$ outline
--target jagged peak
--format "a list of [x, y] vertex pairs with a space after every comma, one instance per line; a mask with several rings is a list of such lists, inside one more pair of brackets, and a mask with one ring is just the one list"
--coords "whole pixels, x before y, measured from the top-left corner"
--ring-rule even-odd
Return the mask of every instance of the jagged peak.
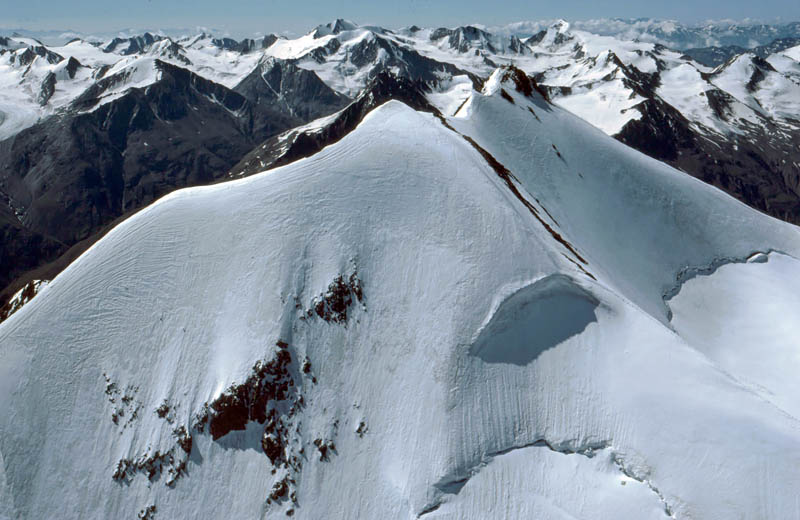
[[500, 54], [508, 52], [516, 54], [526, 54], [531, 51], [516, 35], [499, 35], [491, 33], [483, 28], [473, 25], [467, 25], [454, 28], [440, 28], [432, 30], [428, 39], [440, 46], [446, 39], [446, 45], [462, 53], [483, 50], [496, 54]]
[[421, 105], [430, 106], [425, 100], [424, 95], [428, 88], [424, 82], [413, 80], [401, 75], [396, 74], [391, 71], [381, 71], [366, 86], [358, 99], [362, 99], [370, 95], [374, 95], [377, 93], [386, 98], [399, 98], [407, 101], [412, 98], [418, 100]]
[[355, 30], [359, 28], [359, 25], [351, 21], [339, 18], [332, 22], [318, 26], [313, 32], [315, 38], [323, 37], [323, 36], [340, 34], [342, 32]]
[[570, 29], [570, 24], [564, 20], [558, 20], [543, 30], [533, 35], [525, 41], [529, 45], [538, 45], [547, 48], [555, 48], [567, 42], [571, 41], [575, 38]]
[[512, 65], [505, 65], [496, 69], [487, 80], [483, 87], [482, 93], [487, 96], [498, 94], [504, 97], [508, 95], [505, 88], [511, 88], [523, 95], [530, 98], [537, 95], [549, 102], [549, 96], [545, 90], [531, 77], [521, 70]]
[[430, 41], [436, 41], [446, 37], [456, 37], [459, 39], [474, 40], [491, 38], [491, 34], [478, 27], [471, 25], [466, 25], [453, 28], [449, 28], [441, 27], [433, 30], [430, 35]]
[[[162, 40], [167, 39], [167, 37], [159, 34], [155, 35], [149, 32], [142, 33], [144, 34], [125, 37], [116, 37], [106, 43], [101, 45], [103, 52], [110, 53], [119, 51], [118, 53], [124, 55], [129, 55], [145, 51], [155, 43]], [[119, 47], [127, 43], [127, 47], [123, 49]]]
[[765, 59], [752, 52], [743, 52], [730, 57], [723, 63], [714, 68], [709, 74], [711, 76], [717, 76], [729, 70], [740, 68], [746, 71], [751, 70], [754, 72], [759, 71], [763, 73], [770, 72], [776, 72], [776, 69]]
[[569, 31], [570, 27], [570, 23], [563, 19], [560, 19], [550, 25], [550, 29], [551, 29], [559, 33], [565, 33]]

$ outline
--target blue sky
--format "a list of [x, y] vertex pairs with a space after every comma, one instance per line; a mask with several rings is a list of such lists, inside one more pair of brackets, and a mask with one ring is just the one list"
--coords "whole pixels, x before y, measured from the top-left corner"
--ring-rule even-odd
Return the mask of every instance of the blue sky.
[[519, 0], [401, 0], [390, 2], [355, 0], [129, 0], [122, 2], [111, 0], [0, 0], [0, 27], [36, 30], [59, 30], [70, 29], [83, 32], [107, 32], [125, 28], [193, 28], [202, 26], [230, 32], [234, 37], [268, 32], [297, 34], [305, 32], [317, 24], [341, 17], [361, 23], [372, 23], [390, 27], [399, 27], [414, 24], [425, 26], [450, 26], [478, 22], [488, 25], [499, 25], [515, 21], [560, 18], [575, 20], [610, 17], [648, 17], [693, 22], [709, 19], [733, 19], [754, 18], [773, 21], [778, 18], [787, 21], [800, 20], [800, 0], [608, 0], [602, 3], [588, 0], [531, 1]]

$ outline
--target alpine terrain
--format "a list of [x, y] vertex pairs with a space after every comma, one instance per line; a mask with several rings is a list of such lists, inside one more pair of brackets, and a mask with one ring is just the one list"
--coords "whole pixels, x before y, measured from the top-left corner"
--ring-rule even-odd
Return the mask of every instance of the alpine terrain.
[[[523, 22], [489, 30], [481, 26], [427, 29], [414, 26], [395, 30], [338, 19], [293, 40], [274, 35], [236, 40], [203, 33], [181, 37], [155, 33], [98, 40], [80, 38], [47, 44], [30, 36], [0, 37], [0, 247], [0, 304], [38, 280], [50, 280], [118, 222], [172, 190], [249, 174], [288, 161], [278, 135], [304, 125], [348, 107], [351, 114], [375, 107], [375, 82], [385, 85], [386, 75], [416, 84], [435, 108], [451, 116], [499, 65], [513, 65], [535, 78], [555, 102], [628, 145], [722, 189], [754, 208], [793, 223], [800, 222], [800, 172], [798, 107], [800, 96], [800, 25], [714, 24], [695, 26], [649, 20], [597, 20], [589, 22]], [[314, 138], [313, 152], [329, 141], [329, 133]], [[378, 99], [394, 99], [396, 92], [384, 89]], [[11, 313], [10, 302], [0, 309], [0, 320]]]
[[529, 36], [475, 27], [388, 30], [337, 19], [299, 38], [223, 39], [204, 34], [180, 39], [158, 35], [51, 46], [18, 35], [1, 40], [0, 77], [14, 87], [1, 90], [0, 189], [6, 199], [0, 260], [9, 298], [0, 328], [0, 519], [388, 518], [393, 519], [800, 519], [800, 417], [797, 342], [800, 328], [800, 230], [797, 226], [800, 48], [739, 54], [717, 67], [702, 64], [679, 49], [576, 29], [558, 21]]

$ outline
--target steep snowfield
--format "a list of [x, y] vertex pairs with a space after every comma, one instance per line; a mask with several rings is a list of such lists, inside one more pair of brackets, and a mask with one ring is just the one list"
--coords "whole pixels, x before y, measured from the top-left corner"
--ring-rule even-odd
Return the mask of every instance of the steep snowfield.
[[290, 40], [282, 39], [277, 41], [268, 49], [267, 53], [272, 56], [281, 59], [297, 59], [302, 57], [312, 50], [321, 47], [337, 37], [332, 34], [317, 37], [314, 31], [296, 39]]
[[[313, 71], [334, 90], [349, 96], [356, 96], [363, 87], [367, 84], [373, 63], [359, 67], [352, 63], [350, 59], [351, 51], [368, 45], [374, 41], [376, 37], [371, 31], [361, 29], [343, 32], [337, 35], [327, 35], [315, 38], [308, 35], [297, 40], [276, 42], [266, 52], [278, 58], [290, 59], [301, 58], [303, 67]], [[307, 56], [309, 52], [329, 42], [334, 38], [341, 46], [321, 63]], [[381, 48], [377, 54], [375, 61], [379, 63], [386, 59], [386, 53]]]
[[[789, 357], [796, 289], [782, 287], [780, 311], [755, 313], [722, 343], [707, 331], [730, 323], [726, 308], [700, 305], [702, 295], [725, 295], [756, 307], [798, 271], [799, 230], [764, 216], [699, 181], [633, 151], [534, 93], [525, 97], [502, 70], [445, 122], [392, 101], [373, 111], [351, 134], [310, 158], [246, 179], [173, 193], [116, 227], [0, 327], [0, 513], [12, 518], [106, 518], [155, 512], [151, 518], [262, 517], [290, 511], [298, 518], [703, 518], [797, 518], [800, 426], [791, 397], [795, 364], [767, 361], [760, 367], [741, 366], [759, 353], [749, 341], [776, 341], [765, 351]], [[278, 413], [263, 426], [258, 421], [216, 438], [194, 427], [197, 412], [254, 373], [254, 362], [288, 359], [288, 398], [270, 402]], [[126, 459], [143, 462], [124, 477], [111, 478]], [[770, 370], [786, 375], [775, 384], [763, 380]], [[183, 455], [181, 425], [193, 439]], [[767, 263], [743, 263], [760, 251]], [[280, 443], [281, 456], [266, 449]]]

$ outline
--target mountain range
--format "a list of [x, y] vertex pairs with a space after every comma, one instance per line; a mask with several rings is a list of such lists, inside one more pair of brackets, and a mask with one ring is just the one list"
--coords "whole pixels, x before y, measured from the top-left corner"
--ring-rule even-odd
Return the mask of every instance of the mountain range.
[[661, 519], [800, 518], [800, 417], [797, 344], [800, 303], [800, 57], [796, 24], [683, 26], [649, 20], [605, 20], [606, 27], [566, 23], [390, 29], [337, 19], [294, 39], [273, 35], [240, 40], [204, 33], [181, 37], [152, 33], [48, 44], [22, 34], [0, 38], [0, 283], [0, 313], [0, 520], [59, 518], [162, 520], [190, 518]]
[[[323, 118], [370, 96], [373, 82], [386, 73], [419, 85], [428, 104], [451, 116], [499, 65], [514, 65], [535, 79], [551, 100], [625, 143], [722, 189], [761, 211], [796, 224], [799, 219], [798, 102], [800, 98], [800, 48], [789, 37], [795, 25], [746, 27], [760, 38], [784, 37], [749, 51], [672, 50], [660, 44], [590, 33], [558, 20], [525, 38], [522, 25], [492, 33], [477, 26], [430, 29], [411, 27], [396, 31], [337, 19], [293, 40], [273, 35], [240, 41], [203, 34], [176, 39], [152, 33], [97, 42], [76, 39], [57, 47], [17, 35], [0, 39], [0, 162], [1, 300], [7, 300], [33, 279], [50, 279], [115, 223], [175, 188], [209, 183], [258, 171], [264, 165], [285, 163], [288, 156], [276, 147], [282, 133], [301, 134], [303, 125], [319, 128], [329, 124]], [[667, 23], [617, 22], [618, 34], [636, 27], [650, 34], [685, 34]], [[705, 32], [744, 34], [745, 28], [707, 26]], [[313, 149], [323, 148], [338, 130], [317, 135]], [[372, 99], [391, 99], [395, 94], [391, 89]]]
[[[777, 39], [800, 37], [800, 22], [769, 22], [754, 20], [712, 20], [696, 23], [686, 23], [675, 20], [667, 20], [648, 18], [622, 18], [618, 17], [571, 21], [571, 25], [576, 29], [602, 36], [609, 36], [623, 40], [635, 40], [659, 44], [681, 51], [695, 48], [736, 46], [748, 49], [769, 44]], [[491, 32], [528, 36], [545, 29], [560, 20], [547, 20], [545, 21], [523, 21], [489, 28]]]

